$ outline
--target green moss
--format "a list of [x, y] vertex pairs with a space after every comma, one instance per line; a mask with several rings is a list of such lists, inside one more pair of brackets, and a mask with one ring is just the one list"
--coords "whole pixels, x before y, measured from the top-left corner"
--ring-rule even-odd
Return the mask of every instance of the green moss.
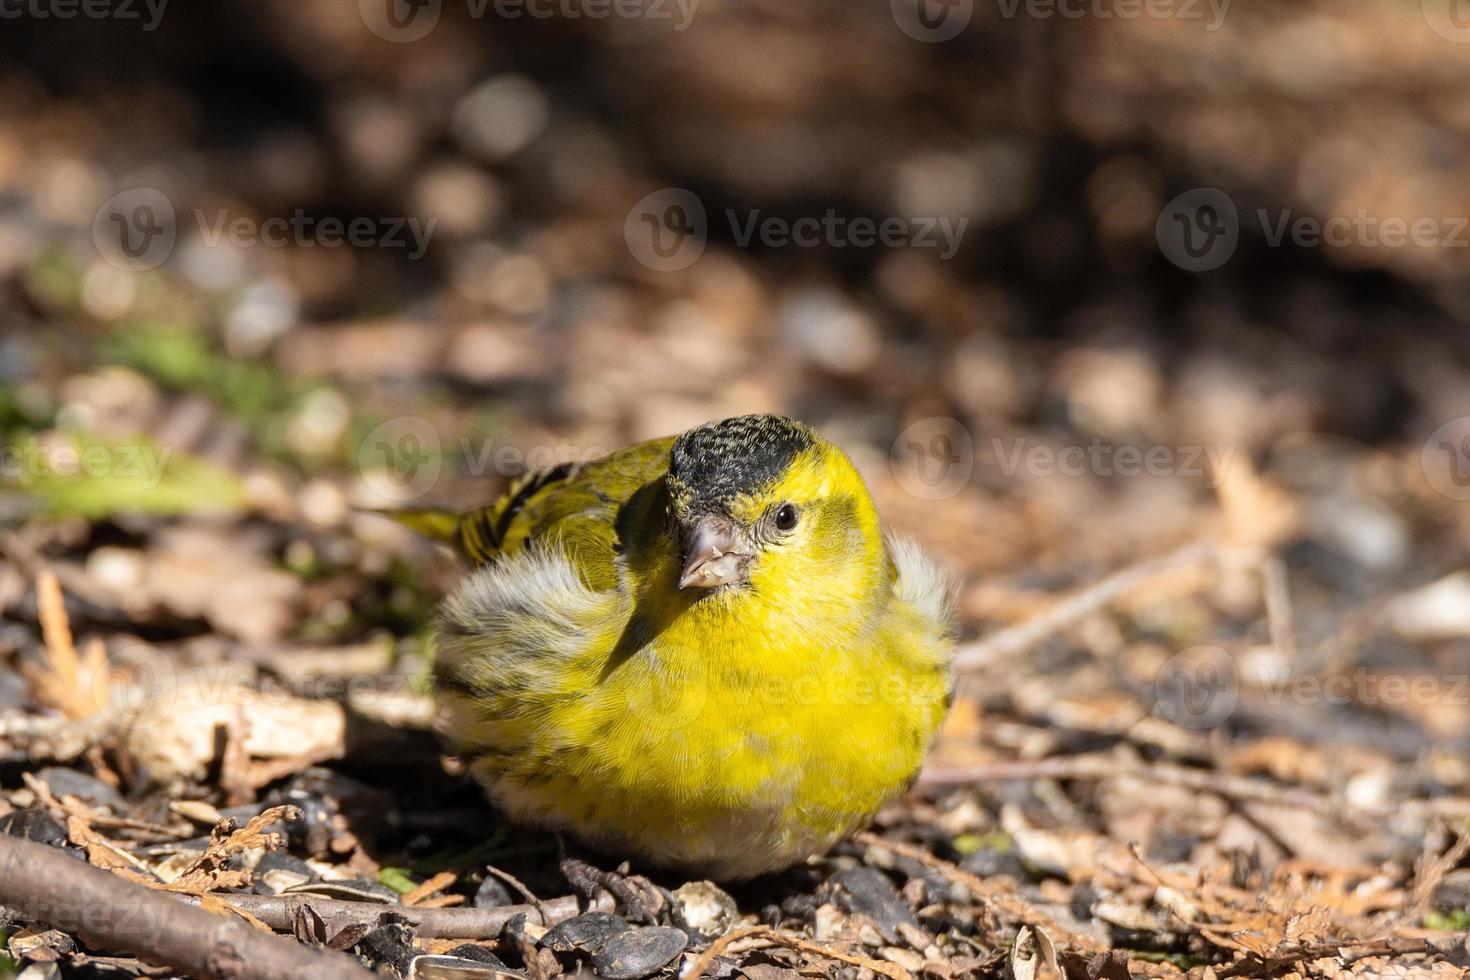
[[148, 376], [168, 389], [204, 392], [219, 402], [224, 408], [248, 422], [259, 422], [270, 413], [287, 407], [294, 393], [293, 389], [269, 363], [256, 360], [232, 358], [214, 350], [202, 331], [165, 323], [129, 326], [106, 336], [99, 352], [101, 361], [128, 366]]
[[381, 867], [377, 880], [400, 894], [406, 894], [416, 888], [418, 884], [411, 875], [409, 869], [394, 867]]
[[968, 855], [984, 850], [990, 850], [1001, 853], [1007, 853], [1012, 849], [1013, 843], [1009, 835], [1002, 831], [994, 831], [983, 834], [965, 833], [956, 836], [950, 844], [960, 855]]
[[119, 513], [177, 515], [204, 511], [229, 512], [240, 509], [243, 495], [239, 481], [232, 473], [194, 456], [139, 438], [121, 442], [108, 442], [87, 434], [73, 433], [42, 442], [28, 435], [16, 441], [5, 478], [17, 491], [35, 498], [47, 516], [101, 519]]
[[1470, 928], [1470, 912], [1465, 909], [1455, 909], [1448, 912], [1430, 911], [1424, 917], [1423, 924], [1426, 929], [1438, 931], [1446, 931], [1463, 932]]

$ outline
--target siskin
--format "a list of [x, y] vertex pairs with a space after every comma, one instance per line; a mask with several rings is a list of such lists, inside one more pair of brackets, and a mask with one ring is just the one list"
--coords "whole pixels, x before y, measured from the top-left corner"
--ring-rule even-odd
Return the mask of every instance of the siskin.
[[556, 467], [522, 478], [495, 504], [458, 515], [421, 511], [399, 515], [406, 524], [454, 546], [475, 569], [441, 608], [435, 674], [444, 725], [463, 760], [511, 818], [568, 832], [594, 849], [637, 855], [658, 865], [725, 880], [757, 876], [818, 855], [866, 823], [911, 783], [945, 714], [950, 691], [951, 588], [945, 576], [913, 543], [882, 533], [874, 504], [856, 468], [842, 451], [800, 422], [752, 414], [709, 423], [673, 437], [633, 445], [594, 462]]

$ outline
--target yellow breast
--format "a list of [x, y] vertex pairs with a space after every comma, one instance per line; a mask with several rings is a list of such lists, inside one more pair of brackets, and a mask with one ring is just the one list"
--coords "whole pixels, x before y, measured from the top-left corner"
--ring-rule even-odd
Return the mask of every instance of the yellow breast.
[[[511, 816], [567, 830], [592, 844], [636, 852], [658, 862], [724, 878], [745, 877], [782, 867], [822, 851], [856, 828], [907, 786], [943, 716], [948, 686], [943, 641], [918, 613], [897, 600], [891, 613], [858, 629], [807, 629], [777, 604], [724, 602], [714, 596], [653, 626], [610, 616], [616, 624], [565, 657], [542, 657], [543, 668], [511, 674], [503, 669], [509, 651], [482, 633], [477, 654], [450, 643], [450, 657], [502, 665], [500, 684], [483, 683], [475, 697], [451, 698], [451, 729], [473, 758], [472, 769]], [[656, 635], [628, 640], [628, 633], [653, 629]]]

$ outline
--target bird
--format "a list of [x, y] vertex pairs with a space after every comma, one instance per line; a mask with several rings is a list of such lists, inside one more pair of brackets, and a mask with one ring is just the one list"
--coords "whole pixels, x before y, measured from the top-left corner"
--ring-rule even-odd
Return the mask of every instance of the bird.
[[432, 509], [399, 512], [399, 521], [456, 549], [469, 570], [439, 611], [433, 672], [442, 733], [496, 806], [512, 820], [564, 833], [597, 852], [635, 857], [655, 866], [728, 882], [752, 878], [820, 857], [911, 787], [951, 703], [954, 585], [948, 573], [908, 538], [884, 532], [866, 484], [847, 453], [808, 426], [791, 418], [760, 414], [721, 419], [587, 461], [553, 466], [518, 478], [495, 503], [459, 513]]

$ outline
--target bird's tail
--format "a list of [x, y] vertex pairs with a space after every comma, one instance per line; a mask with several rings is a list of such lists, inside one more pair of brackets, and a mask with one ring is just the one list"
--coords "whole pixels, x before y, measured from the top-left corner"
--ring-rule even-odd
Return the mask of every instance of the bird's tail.
[[480, 566], [490, 562], [499, 554], [504, 531], [501, 524], [505, 516], [506, 502], [504, 498], [494, 504], [461, 512], [450, 509], [434, 508], [408, 508], [373, 511], [406, 527], [425, 538], [452, 548], [464, 562], [471, 566]]
[[456, 548], [460, 533], [461, 513], [446, 509], [420, 508], [402, 508], [404, 509], [374, 511], [393, 520], [429, 540]]

